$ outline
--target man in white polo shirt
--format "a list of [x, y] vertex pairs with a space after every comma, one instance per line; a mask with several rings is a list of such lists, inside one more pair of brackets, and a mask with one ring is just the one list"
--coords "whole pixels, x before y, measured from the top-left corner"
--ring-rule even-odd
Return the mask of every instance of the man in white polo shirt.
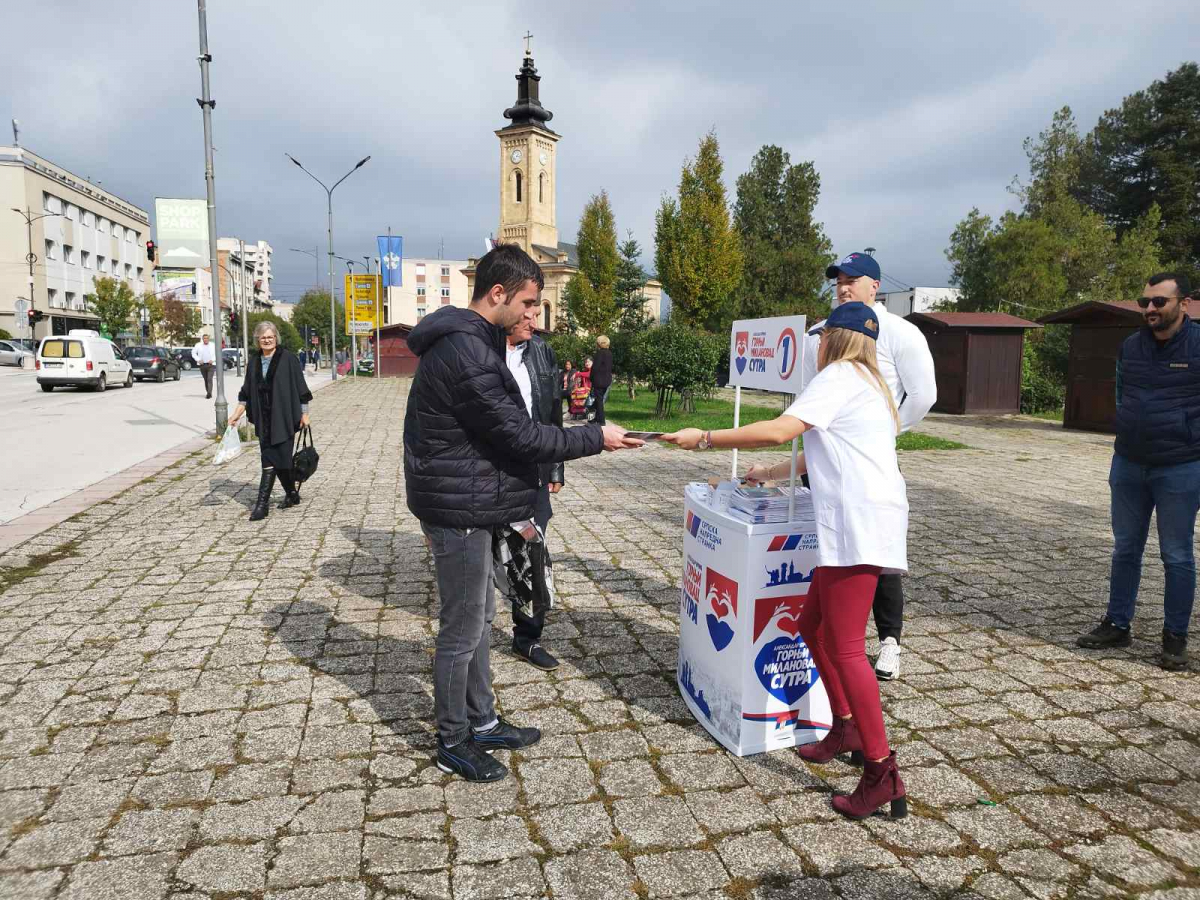
[[[875, 303], [880, 284], [881, 270], [875, 259], [864, 253], [852, 253], [826, 269], [826, 277], [837, 281], [834, 307], [849, 302], [858, 301], [872, 307], [878, 319], [877, 355], [880, 372], [889, 387], [898, 408], [902, 431], [908, 431], [922, 420], [936, 401], [936, 386], [933, 360], [924, 336], [913, 324]], [[873, 606], [873, 614], [880, 642], [880, 652], [874, 668], [879, 680], [892, 680], [898, 677], [904, 599], [901, 575], [880, 576]], [[817, 357], [822, 323], [813, 326], [806, 337], [802, 365], [802, 384], [806, 385], [817, 374]]]
[[200, 369], [204, 381], [206, 393], [206, 399], [211, 399], [212, 394], [213, 374], [215, 359], [215, 345], [211, 344], [208, 334], [203, 334], [201, 342], [197, 343], [192, 349], [193, 359]]

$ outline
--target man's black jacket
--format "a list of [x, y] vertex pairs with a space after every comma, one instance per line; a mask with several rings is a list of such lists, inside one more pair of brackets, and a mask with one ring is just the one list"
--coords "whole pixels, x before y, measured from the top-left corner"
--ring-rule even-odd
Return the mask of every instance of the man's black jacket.
[[[527, 344], [524, 355], [524, 362], [530, 376], [532, 395], [532, 415], [535, 422], [561, 428], [563, 424], [563, 408], [561, 398], [561, 375], [553, 349], [535, 334]], [[548, 464], [542, 464], [539, 469], [542, 484], [565, 483], [565, 463], [560, 461]]]
[[421, 358], [408, 400], [404, 431], [406, 496], [408, 508], [421, 521], [448, 527], [468, 528], [509, 523], [533, 517], [539, 484], [538, 464], [573, 459], [602, 452], [603, 430], [595, 426], [567, 429], [532, 422], [505, 362], [505, 333], [474, 311], [447, 306], [420, 321], [408, 338], [408, 347]]

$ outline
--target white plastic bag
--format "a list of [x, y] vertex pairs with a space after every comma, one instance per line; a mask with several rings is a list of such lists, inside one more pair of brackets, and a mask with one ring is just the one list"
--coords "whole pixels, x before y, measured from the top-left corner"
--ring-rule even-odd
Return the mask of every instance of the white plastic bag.
[[237, 427], [228, 426], [219, 444], [214, 460], [214, 464], [219, 465], [236, 458], [241, 452], [241, 441]]

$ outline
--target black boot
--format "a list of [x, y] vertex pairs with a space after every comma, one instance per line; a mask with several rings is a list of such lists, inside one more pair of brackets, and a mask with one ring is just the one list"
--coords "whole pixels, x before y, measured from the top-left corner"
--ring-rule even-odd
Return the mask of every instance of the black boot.
[[285, 492], [285, 497], [278, 506], [279, 509], [287, 509], [298, 505], [301, 499], [296, 481], [291, 469], [277, 471], [278, 479]]
[[249, 517], [250, 521], [258, 521], [266, 518], [269, 513], [270, 496], [276, 479], [276, 472], [274, 468], [263, 468], [256, 503]]

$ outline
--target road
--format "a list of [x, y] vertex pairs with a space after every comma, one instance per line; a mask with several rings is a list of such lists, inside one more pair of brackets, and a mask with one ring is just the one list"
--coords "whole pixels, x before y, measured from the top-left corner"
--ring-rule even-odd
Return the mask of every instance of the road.
[[[0, 430], [6, 448], [0, 473], [0, 523], [12, 520], [154, 456], [214, 428], [213, 401], [205, 399], [202, 379], [198, 371], [183, 372], [180, 382], [141, 382], [128, 389], [110, 387], [104, 394], [76, 388], [58, 388], [50, 394], [39, 390], [34, 371], [2, 366], [0, 373]], [[235, 370], [226, 372], [225, 388], [232, 410], [240, 383]], [[328, 371], [318, 375], [307, 373], [310, 386], [329, 380]]]

